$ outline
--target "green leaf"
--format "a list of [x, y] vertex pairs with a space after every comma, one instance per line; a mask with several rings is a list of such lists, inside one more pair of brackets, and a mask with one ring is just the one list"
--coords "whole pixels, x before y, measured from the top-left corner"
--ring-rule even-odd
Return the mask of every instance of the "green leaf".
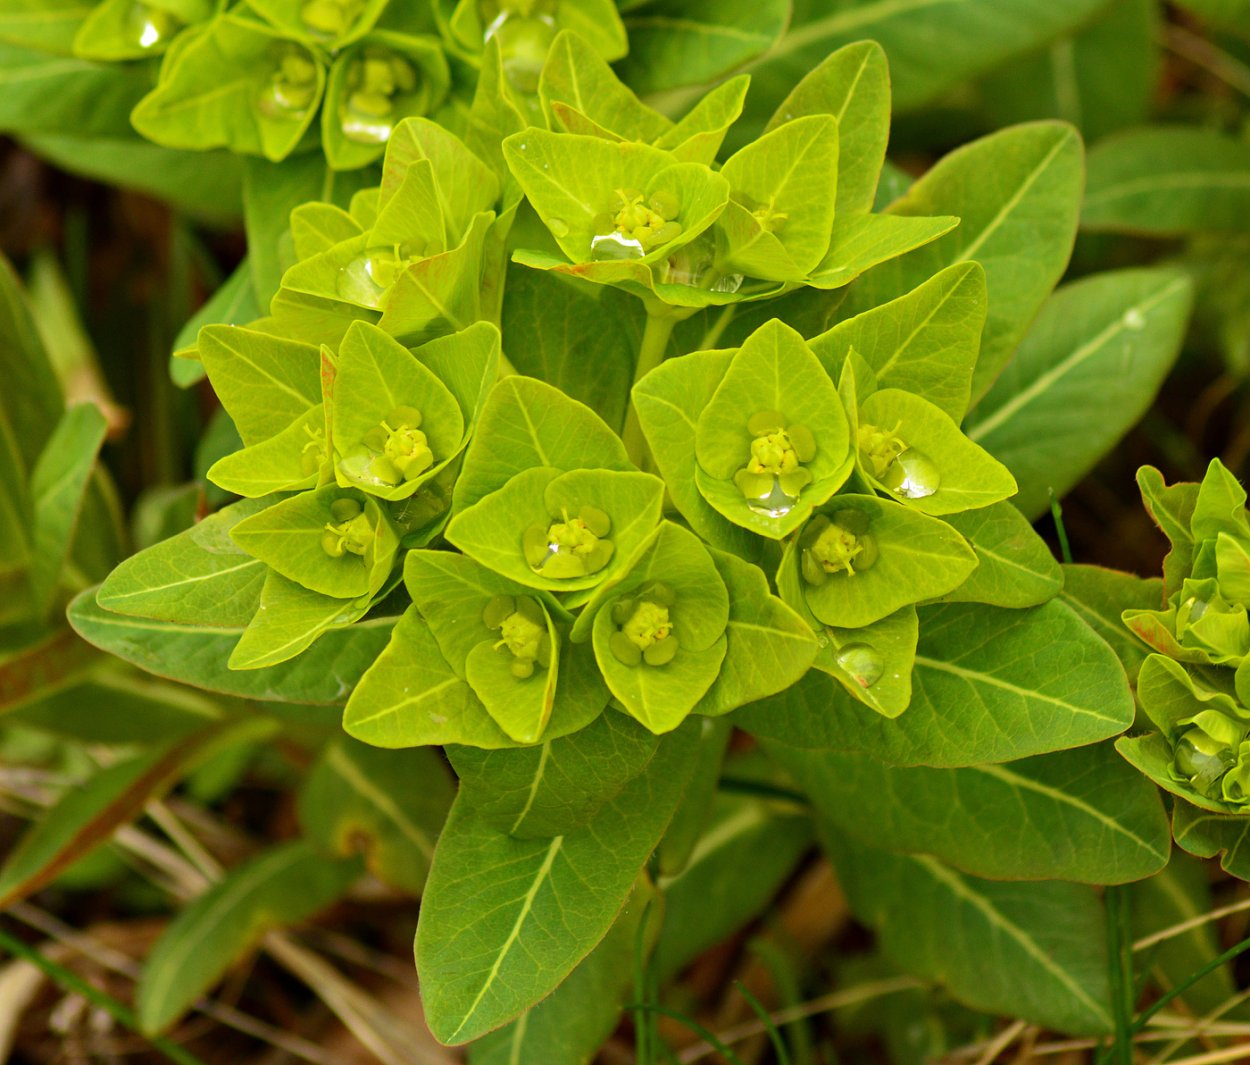
[[1157, 790], [1119, 757], [1110, 744], [1103, 743], [1002, 764], [947, 769], [891, 767], [861, 752], [810, 751], [769, 743], [767, 752], [798, 782], [825, 823], [869, 845], [895, 851], [931, 855], [968, 873], [1000, 880], [1067, 880], [1093, 884], [1120, 884], [1151, 875], [1166, 866], [1170, 848], [1168, 825]]
[[647, 769], [658, 748], [659, 738], [621, 713], [609, 709], [578, 732], [531, 747], [490, 751], [454, 745], [446, 752], [460, 780], [461, 800], [489, 825], [519, 839], [547, 838], [568, 833], [583, 827], [632, 780]]
[[11, 133], [53, 134], [134, 139], [127, 120], [131, 109], [150, 86], [149, 76], [139, 69], [100, 64], [0, 42], [0, 131]]
[[[539, 379], [593, 410], [611, 427], [618, 430], [624, 422], [635, 357], [641, 341], [644, 311], [634, 296], [608, 287], [584, 285], [558, 275], [514, 265], [509, 268], [503, 306], [503, 330], [509, 338], [508, 358], [520, 374]], [[594, 358], [570, 356], [593, 351]]]
[[[49, 689], [41, 685], [38, 696], [14, 711], [13, 722], [57, 737], [93, 744], [149, 746], [180, 738], [222, 718], [222, 710], [215, 701], [188, 689], [153, 680], [128, 670], [111, 672], [97, 671], [92, 677], [68, 677], [66, 686]], [[90, 647], [68, 630], [64, 630], [79, 648]], [[100, 705], [109, 705], [111, 713], [99, 714]]]
[[657, 0], [633, 6], [623, 17], [629, 41], [629, 55], [621, 62], [622, 78], [639, 93], [651, 93], [686, 85], [699, 85], [716, 79], [771, 49], [787, 26], [790, 5], [782, 0], [683, 0], [678, 9]]
[[729, 271], [769, 280], [797, 281], [816, 268], [828, 250], [834, 218], [839, 151], [839, 132], [836, 120], [829, 114], [812, 114], [782, 124], [734, 154], [720, 170], [730, 184], [732, 200], [719, 219], [719, 228], [728, 243], [722, 254]]
[[723, 794], [718, 794], [709, 824], [696, 843], [686, 868], [677, 876], [663, 879], [665, 925], [652, 963], [660, 980], [667, 980], [708, 949], [722, 943], [764, 911], [812, 843], [812, 832], [808, 818], [760, 800]]
[[905, 254], [930, 243], [952, 230], [960, 223], [954, 216], [918, 217], [898, 217], [886, 214], [867, 215], [848, 215], [835, 220], [827, 252], [806, 280], [812, 286], [824, 289], [833, 289], [847, 285], [872, 267]]
[[464, 679], [446, 662], [429, 627], [415, 607], [410, 607], [399, 621], [388, 644], [352, 692], [343, 717], [343, 728], [350, 736], [377, 747], [394, 748], [457, 743], [489, 748], [512, 746], [513, 742], [493, 719]]
[[672, 152], [679, 160], [712, 165], [731, 126], [740, 116], [749, 85], [750, 78], [743, 76], [730, 79], [708, 92], [674, 125], [655, 141], [655, 146]]
[[[36, 632], [34, 639], [0, 653], [0, 712], [7, 712], [53, 694], [81, 681], [100, 664], [95, 650], [76, 637], [71, 631], [62, 628], [50, 632]], [[20, 598], [17, 602], [17, 620], [29, 625], [29, 618], [23, 609], [26, 605]]]
[[106, 418], [93, 403], [81, 403], [66, 411], [32, 471], [29, 488], [34, 521], [31, 583], [37, 608], [45, 614], [51, 606], [60, 575], [68, 557], [88, 488], [88, 483], [107, 429]]
[[693, 767], [682, 802], [657, 850], [653, 867], [662, 877], [677, 876], [688, 866], [698, 842], [710, 821], [729, 744], [733, 734], [733, 725], [730, 721], [705, 718], [701, 723], [699, 743], [691, 758]]
[[[64, 403], [62, 392], [37, 329], [25, 294], [9, 261], [0, 255], [0, 373], [7, 386], [0, 391], [0, 448], [19, 470], [33, 468], [63, 413]], [[23, 492], [8, 482], [5, 488], [19, 500]]]
[[830, 114], [837, 120], [839, 140], [836, 209], [836, 215], [867, 213], [872, 207], [879, 173], [884, 159], [890, 124], [890, 74], [885, 54], [878, 42], [868, 40], [838, 48], [811, 70], [779, 105], [765, 129], [765, 134], [783, 124], [810, 114]]
[[696, 532], [711, 545], [751, 559], [758, 553], [758, 541], [745, 529], [728, 521], [706, 500], [696, 485], [697, 459], [695, 450], [698, 419], [723, 379], [735, 353], [731, 351], [697, 351], [679, 358], [668, 359], [637, 383], [631, 392], [641, 425], [674, 504]]
[[1138, 469], [1137, 480], [1145, 509], [1155, 523], [1169, 539], [1172, 547], [1163, 564], [1163, 599], [1168, 598], [1180, 588], [1184, 579], [1189, 576], [1193, 560], [1194, 540], [1190, 527], [1197, 501], [1199, 486], [1193, 483], [1183, 482], [1168, 486], [1158, 470], [1148, 465]]
[[136, 1004], [140, 1027], [149, 1034], [165, 1030], [221, 979], [233, 963], [252, 949], [267, 931], [303, 921], [337, 900], [360, 874], [358, 861], [330, 861], [309, 843], [299, 841], [278, 846], [234, 869], [187, 906], [170, 923], [148, 955], [138, 985]]
[[1137, 129], [1103, 141], [1090, 153], [1087, 191], [1081, 221], [1084, 228], [1163, 236], [1202, 232], [1244, 233], [1250, 230], [1250, 143], [1209, 129], [1176, 126]]
[[256, 157], [245, 157], [244, 203], [250, 268], [255, 296], [260, 306], [268, 307], [282, 280], [283, 275], [297, 260], [293, 237], [293, 212], [301, 208], [311, 209], [310, 201], [331, 201], [344, 209], [355, 190], [361, 187], [361, 175], [337, 175], [328, 169], [319, 152], [289, 157], [279, 163]]
[[821, 840], [834, 862], [853, 913], [877, 932], [882, 951], [905, 970], [943, 985], [952, 996], [977, 1010], [1005, 1014], [1072, 1034], [1105, 1034], [1111, 1030], [1104, 916], [1098, 895], [1092, 887], [1059, 882], [1007, 883], [978, 879], [959, 872], [930, 857], [897, 855], [851, 843], [849, 839], [824, 832]]
[[321, 469], [329, 469], [329, 455], [326, 443], [327, 416], [323, 405], [319, 404], [306, 410], [298, 419], [274, 436], [226, 455], [214, 463], [207, 472], [208, 479], [227, 492], [250, 498], [259, 498], [279, 492], [316, 488]]
[[32, 48], [47, 53], [67, 55], [72, 54], [74, 37], [79, 24], [95, 5], [93, 0], [13, 0], [0, 15], [0, 41]]
[[239, 521], [264, 509], [269, 503], [248, 501], [227, 507], [176, 536], [155, 545], [122, 562], [100, 586], [95, 600], [105, 611], [184, 624], [220, 627], [246, 625], [255, 611], [267, 566], [236, 546], [230, 532]]
[[[718, 387], [697, 421], [695, 482], [706, 500], [731, 522], [778, 541], [795, 529], [845, 482], [852, 465], [849, 425], [832, 383], [798, 333], [774, 319], [757, 330], [733, 356]], [[815, 455], [801, 464], [810, 474], [811, 481], [797, 492], [785, 494], [798, 497], [775, 515], [767, 503], [757, 508], [750, 505], [744, 490], [734, 481], [738, 472], [748, 467], [756, 437], [747, 424], [756, 416], [768, 412], [780, 414], [787, 429], [805, 427], [815, 442]], [[658, 452], [668, 445], [664, 440], [654, 440], [652, 449]]]
[[1206, 811], [1186, 802], [1177, 802], [1174, 807], [1172, 828], [1177, 844], [1190, 853], [1203, 858], [1219, 856], [1221, 868], [1241, 880], [1250, 880], [1250, 852], [1245, 849], [1250, 840], [1250, 818]]
[[[0, 873], [0, 905], [8, 906], [40, 889], [58, 877], [64, 870], [111, 838], [116, 830], [142, 813], [147, 803], [162, 794], [195, 763], [231, 737], [230, 726], [215, 724], [141, 755], [122, 759], [95, 773], [84, 782], [68, 787], [64, 794], [9, 852]], [[255, 720], [244, 727], [256, 732]]]
[[[254, 21], [230, 15], [219, 15], [184, 46], [175, 50], [159, 84], [133, 110], [130, 121], [142, 135], [166, 147], [193, 150], [227, 146], [237, 153], [260, 155], [276, 163], [291, 153], [309, 128], [325, 87], [325, 69], [312, 52]], [[298, 66], [301, 80], [284, 89], [284, 63]]]
[[[726, 652], [726, 628], [729, 615], [729, 594], [710, 555], [697, 536], [672, 522], [664, 522], [628, 565], [598, 587], [573, 630], [573, 638], [584, 640], [592, 623], [594, 654], [610, 690], [631, 715], [653, 732], [664, 733], [678, 726], [709, 690], [718, 675]], [[613, 643], [633, 618], [639, 602], [658, 585], [666, 589], [673, 601], [664, 605], [664, 622], [670, 630], [666, 638], [677, 641], [676, 656], [656, 665], [642, 658], [630, 664], [620, 658]]]
[[345, 857], [362, 852], [369, 871], [386, 883], [417, 897], [423, 889], [438, 837], [454, 797], [454, 786], [442, 760], [431, 750], [383, 751], [339, 736], [326, 747], [310, 771], [298, 796], [298, 813], [303, 832], [332, 854]]
[[1113, 0], [1097, 17], [1085, 23], [1076, 33], [1056, 39], [1044, 48], [994, 72], [981, 83], [982, 103], [995, 126], [1046, 118], [1064, 119], [1079, 129], [1090, 144], [1118, 130], [1145, 122], [1153, 104], [1159, 64], [1157, 7], [1149, 0]]
[[[635, 554], [651, 536], [660, 519], [664, 483], [647, 473], [603, 469], [576, 469], [563, 474], [551, 467], [536, 467], [515, 475], [500, 489], [454, 516], [445, 533], [449, 542], [486, 567], [524, 586], [551, 591], [578, 592], [590, 589], [624, 571]], [[606, 514], [610, 522], [608, 538], [612, 546], [610, 557], [602, 567], [579, 576], [548, 576], [530, 564], [522, 544], [528, 530], [568, 521], [587, 506]]]
[[811, 672], [790, 691], [739, 712], [734, 720], [751, 733], [805, 748], [864, 751], [892, 764], [951, 768], [1012, 760], [1096, 742], [1124, 731], [1133, 722], [1134, 706], [1127, 680], [1112, 651], [1059, 600], [1026, 610], [1007, 610], [969, 603], [923, 607], [911, 705], [903, 715], [891, 721], [845, 697], [824, 678]]
[[725, 657], [715, 681], [696, 706], [694, 713], [716, 716], [784, 690], [798, 680], [814, 661], [819, 647], [809, 626], [802, 617], [771, 592], [765, 575], [759, 568], [730, 554], [712, 549], [710, 554], [729, 594], [729, 617], [726, 633], [728, 639]]
[[[893, 492], [872, 476], [871, 467], [864, 470], [879, 489], [900, 498], [904, 504], [922, 513], [938, 516], [954, 514], [998, 503], [1016, 494], [1016, 483], [1010, 472], [984, 450], [965, 437], [954, 420], [942, 410], [921, 397], [900, 389], [884, 388], [874, 392], [863, 400], [858, 413], [859, 432], [874, 428], [896, 435], [907, 445], [907, 451], [918, 452], [930, 461], [937, 475], [936, 484], [923, 482]], [[866, 466], [862, 447], [860, 453], [861, 468]], [[910, 494], [932, 490], [930, 495]], [[911, 485], [910, 474], [902, 486]], [[894, 460], [901, 464], [905, 453]]]
[[1046, 305], [1016, 355], [971, 416], [967, 434], [1011, 468], [1021, 486], [1015, 504], [1031, 519], [1047, 510], [1051, 491], [1064, 496], [1145, 413], [1179, 352], [1192, 302], [1192, 286], [1188, 277], [1169, 270], [1145, 269], [1106, 273], [1065, 286]]
[[141, 59], [164, 53], [183, 29], [190, 16], [197, 21], [211, 17], [213, 5], [205, 0], [190, 0], [179, 9], [178, 3], [168, 10], [155, 5], [136, 10], [130, 0], [103, 0], [84, 20], [73, 40], [73, 51], [79, 57], [103, 62]]
[[588, 407], [567, 397], [557, 388], [526, 377], [511, 375], [501, 380], [491, 392], [482, 411], [478, 427], [466, 453], [465, 464], [454, 490], [454, 507], [458, 512], [503, 487], [514, 475], [538, 466], [564, 470], [584, 469], [633, 470], [633, 466], [618, 436]]
[[215, 391], [237, 427], [245, 444], [252, 445], [277, 435], [321, 402], [321, 355], [317, 346], [241, 327], [212, 325], [201, 330], [198, 343], [200, 355]]
[[[1181, 924], [1193, 922], [1186, 931], [1153, 944], [1137, 954], [1137, 963], [1143, 967], [1148, 964], [1158, 986], [1169, 988], [1179, 985], [1221, 952], [1217, 931], [1205, 917], [1214, 908], [1207, 865], [1180, 851], [1174, 851], [1168, 867], [1156, 875], [1131, 885], [1128, 889], [1134, 939], [1138, 940]], [[1224, 1015], [1226, 1006], [1236, 994], [1230, 966], [1219, 967], [1185, 991], [1180, 1000], [1198, 1016], [1214, 1012]], [[1172, 826], [1178, 838], [1184, 833], [1175, 814]]]
[[[236, 523], [229, 534], [236, 544], [289, 579], [315, 592], [345, 600], [375, 594], [387, 582], [399, 539], [388, 515], [369, 497], [360, 498], [332, 484], [312, 492], [304, 492], [291, 496]], [[331, 508], [342, 499], [354, 500], [360, 508], [354, 520], [364, 519], [365, 529], [356, 535], [359, 542], [335, 558], [324, 545], [326, 534], [346, 523], [336, 519]]]
[[257, 669], [282, 663], [299, 655], [316, 641], [323, 633], [353, 624], [367, 613], [372, 598], [368, 595], [352, 600], [336, 598], [307, 589], [272, 570], [267, 570], [256, 611], [230, 655], [227, 664], [233, 670]]
[[1066, 0], [1041, 7], [1030, 0], [837, 0], [831, 4], [822, 0], [795, 0], [790, 29], [778, 45], [749, 67], [764, 99], [774, 100], [837, 47], [869, 38], [880, 43], [888, 56], [895, 111], [914, 110], [962, 82], [1039, 47], [1060, 34], [1080, 26], [1100, 8], [1100, 0]]
[[200, 361], [197, 338], [199, 331], [203, 326], [215, 324], [242, 325], [261, 317], [261, 309], [256, 297], [252, 282], [252, 272], [249, 260], [245, 259], [218, 288], [180, 330], [174, 342], [170, 366], [171, 377], [179, 387], [186, 388], [205, 377], [205, 370]]
[[323, 636], [317, 655], [261, 669], [240, 672], [227, 669], [226, 662], [243, 631], [244, 625], [213, 627], [111, 613], [96, 605], [94, 588], [79, 595], [67, 610], [70, 623], [84, 640], [151, 673], [205, 689], [258, 700], [340, 706], [385, 645], [396, 620], [392, 616], [372, 619]]
[[961, 220], [959, 227], [938, 241], [873, 271], [854, 292], [852, 311], [877, 306], [912, 289], [942, 269], [963, 259], [974, 259], [985, 268], [989, 310], [972, 387], [974, 402], [990, 387], [1066, 267], [1075, 234], [1083, 177], [1081, 140], [1073, 129], [1061, 123], [1043, 122], [1012, 127], [968, 144], [942, 159], [888, 210], [893, 214], [905, 216], [957, 215]]
[[[913, 511], [899, 503], [873, 496], [846, 494], [837, 495], [799, 538], [788, 543], [780, 569], [793, 568], [799, 576], [789, 586], [800, 591], [808, 610], [825, 625], [853, 629], [872, 624], [910, 604], [943, 596], [961, 586], [978, 564], [973, 550], [948, 523]], [[821, 536], [836, 534], [839, 519], [866, 523], [865, 541], [875, 547], [878, 556], [868, 565], [826, 572], [815, 556]], [[810, 554], [821, 583], [813, 583], [804, 571], [803, 559]]]
[[432, 1032], [442, 1043], [457, 1044], [471, 1040], [510, 1020], [551, 992], [605, 935], [620, 910], [637, 875], [661, 837], [682, 795], [696, 729], [688, 728], [664, 739], [646, 772], [631, 782], [583, 829], [547, 840], [518, 840], [494, 828], [465, 802], [457, 801], [445, 828], [422, 903], [416, 948], [426, 1018]]
[[382, 14], [387, 4], [387, 0], [365, 0], [361, 5], [353, 5], [355, 13], [346, 5], [337, 5], [346, 16], [342, 29], [318, 25], [304, 15], [309, 6], [301, 0], [250, 0], [250, 7], [278, 29], [291, 36], [336, 52], [369, 32]]
[[[23, 144], [58, 169], [100, 182], [138, 191], [178, 206], [196, 218], [217, 226], [236, 225], [242, 211], [243, 166], [241, 158], [226, 151], [202, 152], [179, 152], [137, 139], [127, 131], [111, 137], [81, 135], [75, 132], [61, 133], [30, 132], [21, 137]], [[74, 117], [80, 123], [83, 111], [76, 110]]]
[[[728, 200], [729, 188], [725, 179], [699, 163], [679, 163], [670, 153], [633, 141], [612, 142], [598, 137], [553, 133], [532, 127], [505, 140], [503, 153], [517, 182], [569, 261], [582, 267], [570, 271], [591, 281], [614, 276], [614, 270], [622, 266], [632, 269], [665, 259], [676, 250], [696, 239], [719, 215]], [[638, 190], [648, 197], [660, 192], [672, 197], [678, 205], [676, 220], [682, 227], [678, 236], [647, 251], [643, 258], [592, 263], [592, 241], [596, 234], [596, 218], [615, 209], [615, 190]]]
[[[457, 399], [435, 372], [418, 357], [378, 327], [358, 321], [349, 328], [339, 348], [338, 366], [334, 382], [331, 419], [336, 478], [341, 487], [354, 487], [376, 497], [392, 501], [410, 497], [420, 487], [443, 471], [460, 453], [466, 443], [468, 427]], [[411, 478], [393, 466], [382, 448], [364, 442], [372, 433], [385, 432], [389, 440], [402, 425], [393, 413], [407, 407], [416, 411], [420, 418], [418, 442], [429, 447], [430, 463], [424, 470], [413, 470]], [[379, 461], [388, 469], [379, 471]]]
[[[950, 515], [946, 519], [971, 545], [978, 558], [978, 567], [962, 585], [944, 597], [945, 601], [986, 603], [994, 606], [1018, 608], [1034, 606], [1053, 598], [1063, 586], [1063, 572], [1047, 545], [1015, 506], [1006, 501], [973, 511]], [[1100, 635], [1109, 640], [1108, 634], [1100, 629]]]
[[1229, 807], [1217, 800], [1211, 799], [1191, 786], [1187, 781], [1178, 780], [1173, 772], [1174, 753], [1172, 746], [1164, 736], [1156, 731], [1142, 735], [1125, 736], [1116, 741], [1116, 749], [1127, 761], [1161, 788], [1186, 800], [1196, 807], [1208, 812], [1223, 816], [1228, 815]]
[[551, 994], [511, 1023], [490, 1033], [474, 1043], [469, 1051], [469, 1065], [512, 1065], [536, 1058], [546, 1065], [584, 1065], [611, 1036], [632, 985], [634, 964], [641, 922], [655, 911], [652, 901], [653, 891], [640, 879], [630, 900], [602, 941]]
[[1155, 608], [1163, 601], [1162, 584], [1158, 578], [1144, 579], [1130, 574], [1088, 565], [1065, 565], [1063, 569], [1064, 585], [1061, 599], [1112, 647], [1131, 680], [1135, 682], [1141, 666], [1148, 654], [1147, 649], [1127, 631], [1121, 617], [1125, 610]]
[[634, 92], [621, 82], [601, 55], [584, 38], [566, 31], [560, 33], [551, 44], [539, 81], [538, 96], [549, 128], [558, 129], [562, 126], [570, 133], [585, 133], [593, 130], [573, 128], [573, 121], [579, 116], [617, 138], [652, 143], [672, 129], [673, 123], [658, 112], [640, 102]]

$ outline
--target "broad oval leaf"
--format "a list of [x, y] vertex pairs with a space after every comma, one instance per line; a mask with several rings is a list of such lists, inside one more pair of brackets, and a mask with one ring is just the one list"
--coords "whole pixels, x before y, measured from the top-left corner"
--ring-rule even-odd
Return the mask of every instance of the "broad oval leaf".
[[1065, 286], [1048, 302], [1016, 354], [969, 419], [968, 435], [1012, 469], [1021, 489], [1013, 502], [1032, 520], [1048, 509], [1051, 490], [1063, 496], [1111, 449], [1148, 408], [1178, 354], [1192, 303], [1192, 284], [1186, 276], [1170, 270], [1146, 269], [1105, 273]]
[[755, 734], [801, 747], [867, 752], [892, 764], [956, 767], [1011, 760], [1092, 743], [1123, 732], [1133, 722], [1134, 706], [1126, 677], [1112, 650], [1063, 603], [1054, 600], [1029, 610], [1008, 610], [976, 604], [950, 604], [922, 608], [911, 704], [899, 718], [889, 720], [843, 694], [830, 679], [811, 672], [791, 690], [740, 711], [735, 723]]
[[950, 769], [891, 767], [862, 752], [807, 751], [770, 743], [767, 752], [791, 774], [813, 801], [820, 819], [865, 843], [898, 851], [931, 855], [973, 875], [1010, 880], [1060, 879], [1095, 884], [1120, 884], [1151, 875], [1166, 866], [1170, 849], [1168, 824], [1157, 790], [1104, 743], [1002, 764]]
[[1137, 129], [1100, 142], [1089, 156], [1087, 193], [1081, 219], [1083, 228], [1165, 236], [1199, 232], [1250, 233], [1250, 143], [1209, 129], [1177, 126]]
[[136, 1005], [142, 1031], [152, 1034], [166, 1029], [223, 976], [227, 969], [270, 929], [303, 921], [339, 898], [361, 873], [358, 860], [330, 861], [309, 842], [299, 841], [277, 847], [238, 867], [183, 909], [165, 930], [147, 958], [138, 984]]
[[689, 726], [664, 739], [648, 770], [629, 784], [581, 830], [549, 839], [518, 840], [493, 827], [464, 801], [457, 801], [442, 835], [422, 904], [415, 946], [426, 1019], [436, 1038], [451, 1045], [470, 1041], [507, 1022], [550, 993], [605, 935], [625, 901], [636, 876], [668, 825], [684, 789], [697, 730]]
[[1105, 1034], [1112, 1028], [1103, 908], [1094, 887], [1053, 881], [1016, 883], [978, 879], [957, 871], [930, 857], [899, 855], [853, 843], [847, 837], [823, 831], [822, 842], [834, 863], [854, 914], [877, 931], [882, 950], [904, 969], [944, 985], [955, 998], [979, 1010], [1001, 1013], [1074, 1034]]
[[81, 593], [70, 605], [67, 615], [71, 624], [84, 640], [149, 672], [211, 691], [263, 700], [340, 706], [386, 644], [396, 620], [393, 616], [371, 619], [321, 637], [317, 655], [247, 671], [231, 671], [225, 664], [243, 632], [243, 626], [211, 627], [121, 615], [103, 609], [95, 602], [95, 588]]
[[1075, 234], [1083, 181], [1082, 144], [1074, 128], [1062, 123], [1041, 122], [1010, 127], [964, 146], [944, 157], [888, 209], [891, 214], [910, 216], [954, 215], [962, 219], [955, 231], [910, 254], [877, 268], [864, 278], [850, 297], [854, 310], [865, 310], [907, 292], [943, 268], [964, 259], [976, 260], [985, 268], [989, 310], [972, 384], [973, 402], [987, 391], [1067, 266]]

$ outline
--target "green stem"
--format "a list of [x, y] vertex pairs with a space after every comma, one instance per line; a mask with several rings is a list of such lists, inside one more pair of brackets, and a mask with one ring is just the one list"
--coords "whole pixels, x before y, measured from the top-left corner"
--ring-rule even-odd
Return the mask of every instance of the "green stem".
[[[28, 962], [43, 972], [47, 977], [66, 990], [77, 994], [105, 1011], [121, 1025], [138, 1034], [143, 1034], [134, 1013], [122, 1003], [97, 988], [72, 971], [56, 962], [22, 940], [0, 928], [0, 947], [12, 955]], [[153, 1046], [179, 1065], [205, 1065], [201, 1060], [171, 1041], [159, 1036], [145, 1036]]]
[[[675, 316], [648, 314], [634, 374], [634, 385], [663, 362], [671, 334], [678, 320]], [[622, 436], [629, 457], [640, 469], [647, 470], [655, 468], [637, 413], [631, 391], [631, 400]]]
[[1134, 1007], [1131, 944], [1132, 940], [1126, 896], [1123, 887], [1109, 886], [1105, 892], [1108, 937], [1109, 971], [1112, 1005], [1115, 1030], [1114, 1042], [1105, 1058], [1119, 1065], [1132, 1065], [1132, 1016]]

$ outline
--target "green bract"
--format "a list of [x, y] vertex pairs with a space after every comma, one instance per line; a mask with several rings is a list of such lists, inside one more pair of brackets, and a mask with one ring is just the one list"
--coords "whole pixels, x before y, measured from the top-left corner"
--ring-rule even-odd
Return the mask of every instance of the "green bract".
[[1144, 501], [1174, 545], [1165, 565], [1163, 610], [1129, 609], [1122, 615], [1126, 625], [1156, 651], [1143, 664], [1137, 688], [1142, 706], [1158, 733], [1121, 740], [1121, 752], [1159, 784], [1203, 808], [1220, 812], [1245, 812], [1250, 806], [1250, 716], [1250, 672], [1245, 664], [1250, 653], [1250, 579], [1250, 525], [1244, 489], [1218, 459], [1212, 461], [1201, 484], [1165, 487], [1157, 472], [1147, 467], [1138, 474]]

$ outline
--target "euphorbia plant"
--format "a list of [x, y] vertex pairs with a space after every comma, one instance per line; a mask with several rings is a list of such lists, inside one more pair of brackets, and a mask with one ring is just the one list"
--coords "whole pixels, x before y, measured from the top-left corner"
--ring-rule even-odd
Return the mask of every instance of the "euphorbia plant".
[[[888, 77], [881, 48], [866, 42], [834, 51], [798, 84], [747, 146], [722, 150], [744, 103], [746, 78], [728, 80], [674, 118], [646, 106], [611, 68], [613, 40], [579, 36], [580, 4], [440, 6], [438, 25], [479, 74], [459, 122], [407, 116], [389, 129], [380, 179], [343, 202], [304, 202], [282, 228], [289, 261], [263, 318], [205, 326], [184, 354], [199, 362], [242, 439], [208, 471], [218, 488], [244, 498], [125, 562], [70, 609], [83, 637], [153, 671], [242, 697], [342, 706], [346, 733], [380, 749], [441, 745], [462, 780], [424, 894], [416, 947], [427, 1020], [439, 1039], [540, 1061], [528, 1039], [575, 1013], [584, 1020], [571, 1061], [610, 1031], [626, 993], [621, 943], [650, 951], [655, 895], [683, 891], [735, 725], [770, 756], [758, 788], [808, 794], [857, 912], [876, 925], [890, 897], [871, 883], [892, 861], [941, 886], [945, 921], [970, 897], [1011, 909], [980, 877], [1112, 884], [1149, 875], [1168, 859], [1158, 797], [1103, 744], [1134, 720], [1128, 677], [1077, 593], [1059, 601], [1063, 573], [1012, 497], [1042, 488], [1018, 475], [1002, 438], [1047, 386], [1024, 337], [1068, 261], [1081, 191], [1081, 141], [1062, 123], [1019, 125], [953, 153], [882, 210], [876, 194], [889, 131]], [[1111, 1013], [1082, 943], [1062, 942], [1042, 919], [1016, 913], [1034, 948], [1012, 986], [952, 976], [958, 997], [1075, 1032], [1106, 1031]], [[148, 109], [176, 96], [216, 34], [368, 48], [381, 5], [310, 5], [255, 4], [266, 23], [226, 13], [171, 55]], [[1188, 292], [1164, 271], [1083, 282], [1115, 291], [1070, 318], [1080, 325], [1166, 282], [1151, 330], [1130, 329], [1160, 365], [1172, 358]], [[326, 72], [292, 51], [267, 75], [298, 111], [272, 142], [270, 119], [247, 120], [248, 147], [276, 156], [301, 142]], [[983, 850], [917, 825], [947, 822], [942, 790], [1008, 786], [1019, 802], [994, 801]], [[1087, 853], [1020, 845], [1054, 806], [1081, 810], [1080, 833], [1130, 821], [1092, 868]], [[406, 78], [388, 59], [367, 52], [338, 78], [365, 110]], [[1021, 892], [1060, 896], [1096, 924], [1098, 901], [1076, 884], [1030, 883]], [[1051, 957], [1082, 975], [1033, 995]], [[1208, 622], [1199, 636], [1224, 654], [1229, 633]], [[925, 957], [906, 964], [929, 976], [942, 965]], [[1118, 784], [1090, 796], [1091, 777]], [[1096, 459], [1076, 444], [1071, 466]]]

